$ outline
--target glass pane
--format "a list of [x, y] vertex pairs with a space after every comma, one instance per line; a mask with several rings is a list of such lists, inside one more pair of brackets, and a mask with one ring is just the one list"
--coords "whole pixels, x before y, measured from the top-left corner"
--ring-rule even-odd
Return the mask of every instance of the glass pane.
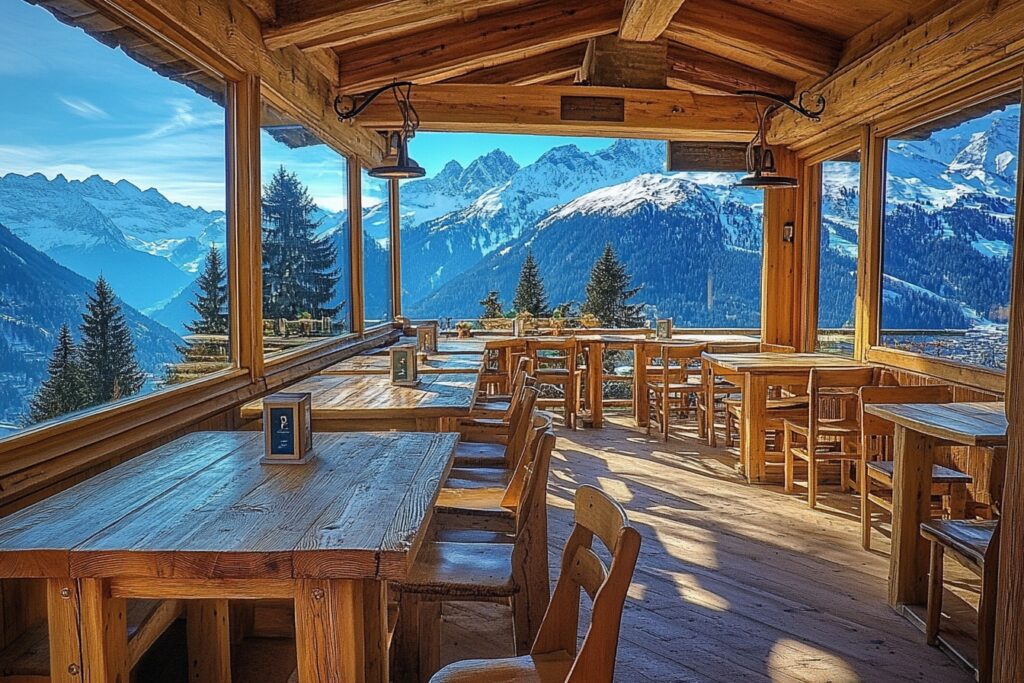
[[860, 156], [859, 150], [845, 158], [824, 162], [821, 166], [821, 200], [818, 299], [818, 319], [817, 350], [852, 357], [854, 348], [854, 308], [857, 284], [857, 262], [858, 256]]
[[365, 326], [367, 328], [390, 321], [392, 317], [392, 300], [390, 218], [388, 187], [388, 181], [371, 177], [364, 168], [362, 175], [363, 250]]
[[565, 138], [534, 136], [422, 133], [412, 141], [412, 156], [428, 170], [428, 177], [401, 183], [401, 203], [403, 311], [413, 319], [430, 318], [452, 326], [463, 319], [487, 328], [510, 327], [515, 310], [528, 310], [546, 325], [574, 325], [587, 324], [622, 327], [652, 324], [657, 318], [672, 317], [677, 327], [759, 329], [763, 191], [735, 187], [740, 173], [666, 173], [664, 141]]
[[83, 16], [89, 27], [101, 26], [105, 44], [115, 39], [124, 47], [109, 47], [46, 10], [26, 3], [6, 2], [0, 29], [6, 57], [0, 72], [0, 90], [5, 96], [0, 112], [0, 436], [36, 424], [200, 377], [228, 366], [230, 353], [227, 290], [224, 83], [155, 41], [93, 14]]
[[883, 345], [995, 369], [1005, 369], [1019, 147], [1020, 93], [1009, 95], [890, 139], [887, 146], [886, 211], [883, 249], [882, 340]]
[[348, 213], [348, 160], [325, 144], [310, 131], [265, 102], [261, 124], [263, 295], [263, 344], [266, 357], [351, 331], [351, 240]]

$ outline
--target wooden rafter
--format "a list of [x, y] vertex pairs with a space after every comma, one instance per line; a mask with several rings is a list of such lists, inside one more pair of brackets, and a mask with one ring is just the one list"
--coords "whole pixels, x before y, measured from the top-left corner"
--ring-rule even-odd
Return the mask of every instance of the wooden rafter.
[[831, 73], [838, 62], [842, 46], [841, 41], [836, 38], [768, 14], [723, 0], [691, 0], [686, 2], [669, 25], [664, 35], [674, 42], [682, 43], [764, 71], [771, 71], [784, 78], [795, 81], [807, 76], [825, 76]]
[[794, 86], [792, 82], [773, 74], [758, 70], [691, 47], [669, 42], [668, 51], [668, 80], [670, 87], [693, 89], [713, 93], [734, 93], [740, 90], [762, 90], [789, 97], [794, 93]]
[[[513, 88], [497, 85], [436, 84], [415, 87], [411, 98], [420, 117], [422, 130], [447, 132], [454, 131], [652, 138], [696, 140], [746, 141], [757, 127], [754, 107], [742, 97], [704, 95], [678, 91], [574, 86], [525, 86]], [[622, 99], [622, 120], [566, 120], [562, 114], [563, 97]], [[356, 119], [366, 128], [393, 129], [401, 125], [398, 109], [385, 98], [379, 98]]]
[[655, 40], [660, 37], [682, 5], [685, 0], [626, 0], [619, 31], [619, 36], [622, 40], [647, 42]]
[[582, 43], [552, 52], [471, 72], [444, 82], [447, 83], [525, 85], [545, 84], [567, 78], [573, 78], [579, 69], [586, 51], [586, 45]]
[[369, 42], [425, 27], [458, 21], [465, 16], [524, 4], [526, 0], [344, 0], [283, 0], [278, 3], [277, 21], [264, 27], [264, 38], [268, 47], [275, 49], [290, 45], [296, 45], [303, 48], [344, 46], [356, 42]]
[[595, 3], [591, 0], [545, 0], [521, 9], [484, 16], [455, 28], [446, 27], [418, 32], [396, 39], [356, 48], [341, 54], [340, 86], [344, 92], [361, 92], [397, 78], [422, 82], [436, 82], [481, 69], [557, 50], [595, 36], [614, 32], [618, 26], [619, 10], [614, 3]]

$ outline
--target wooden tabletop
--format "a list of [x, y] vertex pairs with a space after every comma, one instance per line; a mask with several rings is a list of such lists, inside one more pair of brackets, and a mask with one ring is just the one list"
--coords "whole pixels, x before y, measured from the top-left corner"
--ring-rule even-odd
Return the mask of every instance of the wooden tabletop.
[[[438, 340], [438, 354], [483, 354], [487, 347], [483, 338], [456, 339], [442, 338]], [[396, 344], [411, 345], [415, 346], [417, 342], [416, 337], [408, 336], [403, 336], [398, 339]], [[371, 355], [389, 355], [389, 347], [383, 347], [370, 352]]]
[[180, 438], [0, 520], [0, 577], [147, 577], [203, 579], [228, 578], [321, 578], [402, 579], [421, 540], [441, 483], [447, 475], [459, 435], [397, 432], [314, 434], [315, 457], [306, 465], [266, 465], [259, 462], [265, 448], [261, 432], [199, 432]]
[[737, 354], [719, 353], [704, 353], [703, 357], [715, 365], [728, 371], [740, 373], [807, 372], [813, 368], [823, 368], [830, 369], [864, 367], [861, 363], [848, 358], [820, 353], [785, 353], [762, 352]]
[[[387, 375], [317, 375], [289, 386], [287, 391], [291, 393], [309, 392], [312, 396], [312, 419], [346, 419], [404, 417], [457, 417], [468, 416], [474, 406], [478, 388], [479, 374], [446, 373], [423, 375], [416, 386], [394, 386]], [[242, 406], [241, 417], [247, 420], [262, 418], [262, 398]]]
[[890, 421], [922, 434], [968, 446], [994, 447], [1006, 445], [1008, 424], [1005, 413], [1005, 404], [1001, 402], [963, 402], [943, 404], [880, 404], [863, 406], [866, 412]]
[[[483, 366], [483, 357], [479, 354], [436, 354], [419, 360], [419, 372], [425, 374], [450, 373], [459, 373], [463, 374], [479, 372]], [[320, 374], [335, 375], [390, 375], [390, 361], [388, 356], [380, 355], [358, 355], [335, 364], [323, 370]]]

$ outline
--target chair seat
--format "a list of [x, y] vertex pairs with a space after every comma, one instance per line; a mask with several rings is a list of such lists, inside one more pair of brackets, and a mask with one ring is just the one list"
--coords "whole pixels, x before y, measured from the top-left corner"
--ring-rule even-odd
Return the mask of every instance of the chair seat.
[[921, 522], [920, 531], [923, 537], [930, 541], [938, 543], [953, 550], [977, 564], [980, 568], [983, 564], [986, 551], [995, 531], [997, 522], [989, 520], [945, 520], [938, 519]]
[[570, 371], [565, 368], [540, 368], [535, 371], [535, 375], [538, 381], [542, 381], [542, 378], [566, 378], [570, 376]]
[[[675, 391], [699, 391], [701, 388], [700, 384], [685, 382], [687, 383], [677, 382], [668, 382], [668, 389], [670, 392]], [[648, 389], [658, 392], [664, 391], [665, 383], [659, 380], [652, 380], [647, 382]]]
[[438, 672], [430, 679], [430, 683], [564, 683], [572, 667], [573, 659], [565, 652], [551, 654], [500, 659], [484, 659], [459, 661], [449, 665]]
[[[938, 484], [970, 484], [973, 480], [971, 476], [955, 470], [938, 465], [932, 465], [932, 482]], [[894, 461], [868, 461], [866, 467], [874, 480], [892, 483], [894, 475]]]
[[491, 401], [487, 402], [478, 402], [474, 407], [470, 415], [470, 419], [480, 419], [503, 420], [510, 409], [510, 403], [502, 401]]
[[433, 537], [433, 541], [471, 543], [514, 543], [514, 534], [484, 529], [464, 528], [443, 528], [436, 531]]
[[[857, 437], [860, 433], [860, 428], [856, 419], [820, 419], [818, 423], [818, 432], [820, 436], [837, 437]], [[808, 436], [809, 428], [805, 418], [786, 419], [786, 427], [791, 431], [804, 436]]]
[[495, 516], [513, 518], [514, 512], [500, 505], [505, 493], [505, 487], [451, 488], [441, 488], [434, 509], [441, 513], [456, 513]]
[[505, 543], [498, 544], [449, 542], [431, 542], [423, 545], [418, 552], [407, 579], [401, 582], [401, 590], [405, 592], [468, 599], [477, 598], [508, 597], [516, 592], [512, 574], [512, 557], [514, 545]]
[[507, 465], [505, 457], [506, 446], [502, 444], [466, 442], [459, 443], [455, 450], [454, 467], [459, 468], [484, 467], [505, 469]]
[[468, 468], [456, 467], [451, 470], [443, 485], [444, 488], [466, 489], [475, 488], [493, 488], [506, 486], [512, 473], [505, 469], [472, 467]]
[[[808, 406], [808, 400], [806, 396], [794, 396], [768, 400], [766, 405], [769, 412], [802, 409], [805, 414]], [[724, 399], [723, 403], [730, 407], [739, 409], [742, 405], [742, 397]]]

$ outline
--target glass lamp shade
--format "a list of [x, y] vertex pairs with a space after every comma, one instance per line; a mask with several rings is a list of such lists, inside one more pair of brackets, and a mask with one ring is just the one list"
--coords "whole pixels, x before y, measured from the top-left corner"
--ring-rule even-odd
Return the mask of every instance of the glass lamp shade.
[[409, 156], [407, 142], [403, 136], [396, 134], [392, 138], [388, 156], [383, 159], [380, 165], [369, 169], [368, 174], [373, 177], [387, 179], [407, 179], [424, 177], [426, 173], [425, 169]]

